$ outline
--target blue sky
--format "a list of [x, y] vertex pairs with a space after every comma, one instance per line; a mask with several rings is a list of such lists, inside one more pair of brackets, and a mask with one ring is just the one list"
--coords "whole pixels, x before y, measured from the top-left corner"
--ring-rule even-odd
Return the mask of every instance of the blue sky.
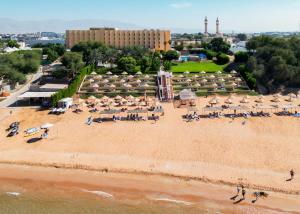
[[1, 2], [1, 17], [10, 18], [20, 20], [31, 20], [62, 19], [68, 20], [81, 19], [102, 19], [120, 21], [138, 25], [142, 27], [165, 28], [177, 28], [196, 29], [203, 30], [203, 20], [205, 16], [208, 16], [210, 23], [209, 27], [212, 32], [215, 27], [215, 20], [218, 16], [221, 21], [221, 27], [223, 31], [249, 32], [268, 31], [299, 31], [300, 25], [300, 0], [50, 0], [46, 1], [40, 0], [11, 0]]

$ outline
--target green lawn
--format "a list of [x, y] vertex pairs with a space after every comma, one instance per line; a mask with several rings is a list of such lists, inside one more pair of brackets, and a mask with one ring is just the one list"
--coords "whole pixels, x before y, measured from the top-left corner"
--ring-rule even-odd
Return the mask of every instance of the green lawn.
[[192, 72], [199, 72], [203, 71], [208, 72], [212, 72], [223, 71], [224, 69], [227, 65], [218, 65], [212, 62], [187, 62], [183, 63], [180, 63], [176, 66], [172, 66], [172, 67], [171, 71], [176, 73], [177, 72], [183, 72], [187, 71]]

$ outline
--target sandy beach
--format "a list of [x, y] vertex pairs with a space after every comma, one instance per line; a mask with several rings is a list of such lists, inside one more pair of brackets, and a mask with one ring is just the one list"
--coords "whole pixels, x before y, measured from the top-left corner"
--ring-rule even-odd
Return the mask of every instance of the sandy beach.
[[[300, 122], [299, 118], [289, 117], [253, 118], [247, 119], [246, 124], [242, 125], [245, 119], [238, 119], [232, 120], [227, 118], [215, 119], [204, 119], [190, 123], [183, 121], [181, 116], [187, 113], [187, 109], [175, 109], [172, 103], [162, 103], [166, 115], [156, 123], [150, 121], [142, 122], [125, 122], [94, 124], [88, 127], [85, 123], [87, 117], [91, 115], [98, 116], [90, 113], [86, 110], [80, 114], [75, 114], [70, 111], [61, 116], [48, 115], [48, 111], [38, 111], [34, 109], [13, 109], [13, 114], [9, 117], [9, 109], [0, 109], [0, 128], [2, 133], [0, 137], [0, 158], [1, 170], [0, 177], [13, 178], [19, 171], [12, 169], [10, 174], [3, 173], [11, 167], [33, 166], [29, 168], [47, 169], [49, 174], [61, 169], [79, 169], [85, 171], [77, 174], [98, 173], [106, 176], [117, 177], [123, 175], [124, 177], [139, 176], [140, 183], [147, 183], [150, 178], [158, 182], [163, 178], [178, 185], [184, 192], [185, 186], [191, 184], [195, 185], [188, 195], [210, 198], [224, 203], [232, 209], [232, 202], [229, 198], [235, 193], [235, 186], [242, 183], [251, 192], [261, 190], [269, 193], [270, 197], [252, 204], [250, 198], [241, 205], [261, 208], [266, 207], [274, 210], [295, 212], [300, 210], [300, 180], [297, 174], [300, 170]], [[30, 127], [37, 127], [46, 122], [53, 123], [54, 127], [50, 129], [50, 139], [27, 145], [27, 139], [22, 132], [17, 137], [7, 138], [5, 130], [12, 121], [21, 121], [20, 127], [22, 131]], [[210, 98], [202, 98], [197, 101], [199, 108], [205, 106]], [[293, 181], [287, 182], [291, 168], [296, 172], [296, 176]], [[65, 181], [74, 182], [73, 176], [63, 176]], [[185, 195], [180, 191], [171, 190], [172, 194]], [[30, 169], [24, 176], [24, 180], [30, 178]], [[43, 179], [48, 181], [55, 180], [54, 176], [50, 176]], [[157, 189], [163, 188], [165, 183], [161, 182]], [[249, 105], [255, 105], [253, 96]], [[211, 194], [211, 191], [220, 191], [220, 194]], [[75, 182], [83, 183], [87, 178]], [[199, 184], [199, 192], [194, 191]], [[300, 105], [299, 99], [295, 104]], [[37, 178], [44, 178], [40, 174]]]

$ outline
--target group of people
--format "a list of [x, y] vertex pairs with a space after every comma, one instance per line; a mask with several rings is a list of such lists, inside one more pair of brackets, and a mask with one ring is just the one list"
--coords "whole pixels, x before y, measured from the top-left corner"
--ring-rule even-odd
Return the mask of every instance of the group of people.
[[[237, 194], [233, 197], [230, 199], [236, 202], [233, 202], [236, 204], [241, 202], [241, 201], [245, 200], [246, 195], [246, 191], [243, 185], [237, 185]], [[255, 203], [259, 198], [264, 197], [262, 198], [266, 198], [268, 197], [268, 193], [261, 191], [257, 192], [254, 192], [253, 195], [255, 198], [255, 200], [252, 200], [252, 203]], [[294, 179], [295, 173], [293, 169], [291, 169], [290, 172], [290, 178], [285, 181], [292, 181]], [[240, 199], [236, 201], [236, 200], [240, 195], [241, 192], [241, 197]]]

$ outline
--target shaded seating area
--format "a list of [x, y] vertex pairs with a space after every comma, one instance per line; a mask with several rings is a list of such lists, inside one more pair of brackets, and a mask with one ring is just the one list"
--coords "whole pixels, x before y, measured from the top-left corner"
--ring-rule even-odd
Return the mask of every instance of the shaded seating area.
[[161, 118], [159, 117], [164, 115], [164, 109], [161, 107], [156, 107], [154, 108], [145, 108], [125, 109], [106, 109], [102, 111], [100, 111], [100, 117], [94, 119], [94, 122], [102, 123], [103, 122], [107, 122], [128, 121], [142, 121], [153, 120], [157, 121]]

